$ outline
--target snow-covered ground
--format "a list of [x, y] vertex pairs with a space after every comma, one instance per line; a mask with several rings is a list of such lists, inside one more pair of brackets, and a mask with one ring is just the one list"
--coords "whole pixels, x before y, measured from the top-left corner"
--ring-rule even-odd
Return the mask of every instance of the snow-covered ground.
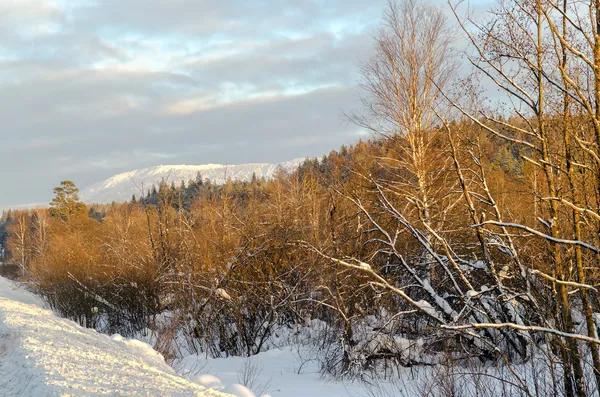
[[[162, 356], [145, 343], [137, 340], [126, 340], [118, 335], [110, 337], [82, 327], [72, 321], [56, 317], [51, 311], [44, 309], [41, 301], [34, 295], [11, 281], [0, 277], [0, 396], [122, 396], [277, 397], [420, 396], [440, 394], [432, 388], [441, 378], [449, 379], [449, 368], [432, 366], [406, 368], [397, 367], [397, 376], [392, 382], [373, 379], [369, 382], [334, 381], [321, 376], [315, 355], [308, 346], [273, 349], [249, 358], [234, 357], [214, 359], [192, 354], [175, 361], [174, 369], [166, 364]], [[510, 379], [511, 374], [505, 366], [483, 365], [474, 368], [455, 368], [454, 387], [478, 392], [469, 394], [484, 397], [498, 395], [503, 389], [506, 395], [523, 395], [515, 389], [506, 387], [499, 379]], [[514, 366], [517, 372], [532, 389], [547, 389], [539, 395], [552, 395], [546, 357], [541, 356], [532, 362]]]
[[178, 371], [191, 379], [208, 386], [212, 385], [242, 383], [252, 389], [256, 396], [289, 397], [337, 397], [366, 396], [365, 385], [359, 382], [345, 382], [328, 380], [319, 374], [318, 364], [308, 356], [303, 357], [303, 353], [289, 347], [279, 349], [273, 349], [248, 358], [240, 357], [232, 357], [216, 359], [207, 358], [191, 355], [174, 364]]
[[[274, 349], [250, 358], [233, 357], [221, 359], [208, 359], [202, 356], [191, 355], [175, 363], [177, 372], [166, 364], [161, 356], [146, 343], [135, 340], [127, 340], [117, 335], [110, 337], [82, 327], [72, 321], [59, 318], [46, 309], [38, 297], [12, 281], [0, 277], [0, 396], [94, 396], [99, 395], [122, 396], [191, 396], [214, 397], [232, 395], [240, 397], [313, 396], [347, 397], [365, 395], [361, 384], [328, 381], [319, 375], [317, 364], [291, 348]], [[246, 384], [253, 392], [240, 384]]]
[[218, 391], [209, 390], [198, 384], [176, 374], [150, 346], [142, 342], [131, 340], [127, 341], [117, 336], [112, 338], [81, 327], [74, 322], [56, 317], [52, 312], [43, 309], [38, 299], [6, 279], [0, 278], [0, 396], [97, 396], [101, 395], [118, 396], [189, 396], [216, 397], [229, 395]]

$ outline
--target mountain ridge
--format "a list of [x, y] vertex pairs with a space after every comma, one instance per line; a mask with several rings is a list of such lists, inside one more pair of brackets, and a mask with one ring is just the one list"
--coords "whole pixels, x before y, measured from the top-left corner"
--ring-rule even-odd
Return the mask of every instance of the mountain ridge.
[[182, 180], [186, 183], [190, 180], [195, 179], [199, 172], [203, 179], [209, 179], [212, 183], [222, 184], [230, 179], [238, 181], [249, 181], [254, 174], [259, 178], [270, 179], [279, 168], [288, 171], [294, 171], [306, 158], [300, 158], [280, 163], [251, 163], [232, 165], [225, 164], [177, 165], [160, 165], [127, 171], [116, 174], [102, 181], [93, 184], [81, 191], [80, 198], [87, 203], [109, 203], [115, 201], [128, 201], [134, 194], [138, 197], [146, 193], [153, 185], [157, 185], [162, 180], [179, 184]]

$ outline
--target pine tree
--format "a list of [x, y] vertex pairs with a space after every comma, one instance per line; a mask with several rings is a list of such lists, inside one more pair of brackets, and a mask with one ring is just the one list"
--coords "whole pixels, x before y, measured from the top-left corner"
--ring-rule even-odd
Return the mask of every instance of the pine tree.
[[203, 185], [203, 181], [202, 176], [200, 172], [197, 172], [196, 176], [195, 181], [198, 186], [202, 186]]
[[87, 206], [79, 200], [79, 190], [72, 181], [67, 180], [65, 181], [61, 181], [60, 186], [54, 188], [54, 192], [55, 196], [50, 204], [50, 212], [51, 216], [62, 219], [64, 222], [75, 215], [86, 214], [87, 212]]

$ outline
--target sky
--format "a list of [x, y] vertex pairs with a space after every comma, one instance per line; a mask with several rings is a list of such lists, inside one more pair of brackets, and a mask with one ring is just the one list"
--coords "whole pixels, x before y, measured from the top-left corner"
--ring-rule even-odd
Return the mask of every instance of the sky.
[[52, 197], [52, 188], [62, 180], [71, 179], [82, 189], [119, 172], [156, 165], [179, 164], [278, 162], [301, 157], [319, 157], [345, 143], [352, 143], [365, 134], [343, 116], [360, 107], [359, 64], [369, 59], [374, 47], [373, 34], [380, 23], [386, 0], [0, 0], [0, 167], [3, 185], [0, 206], [46, 202]]
[[300, 157], [321, 156], [344, 143], [353, 143], [363, 133], [342, 115], [359, 107], [357, 83], [359, 63], [368, 59], [373, 47], [373, 33], [380, 21], [386, 0], [96, 0], [0, 0], [0, 171], [5, 188], [0, 196], [0, 206], [44, 202], [52, 197], [52, 188], [62, 180], [71, 179], [81, 188], [122, 171], [163, 164], [278, 162]]

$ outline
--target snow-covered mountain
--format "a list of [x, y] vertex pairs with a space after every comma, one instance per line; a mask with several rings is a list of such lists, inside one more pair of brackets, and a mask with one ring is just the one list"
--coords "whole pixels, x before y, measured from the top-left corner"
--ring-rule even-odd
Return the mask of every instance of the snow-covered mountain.
[[254, 173], [259, 178], [263, 177], [269, 179], [279, 167], [289, 171], [294, 170], [305, 160], [303, 158], [277, 164], [259, 163], [232, 165], [211, 164], [199, 165], [164, 165], [129, 171], [115, 175], [101, 182], [96, 183], [83, 190], [80, 195], [81, 199], [88, 203], [109, 203], [113, 201], [128, 201], [134, 194], [138, 197], [163, 179], [169, 183], [173, 181], [177, 186], [183, 181], [187, 182], [195, 178], [199, 172], [203, 179], [209, 178], [213, 183], [222, 184], [229, 179], [243, 181], [249, 181]]

